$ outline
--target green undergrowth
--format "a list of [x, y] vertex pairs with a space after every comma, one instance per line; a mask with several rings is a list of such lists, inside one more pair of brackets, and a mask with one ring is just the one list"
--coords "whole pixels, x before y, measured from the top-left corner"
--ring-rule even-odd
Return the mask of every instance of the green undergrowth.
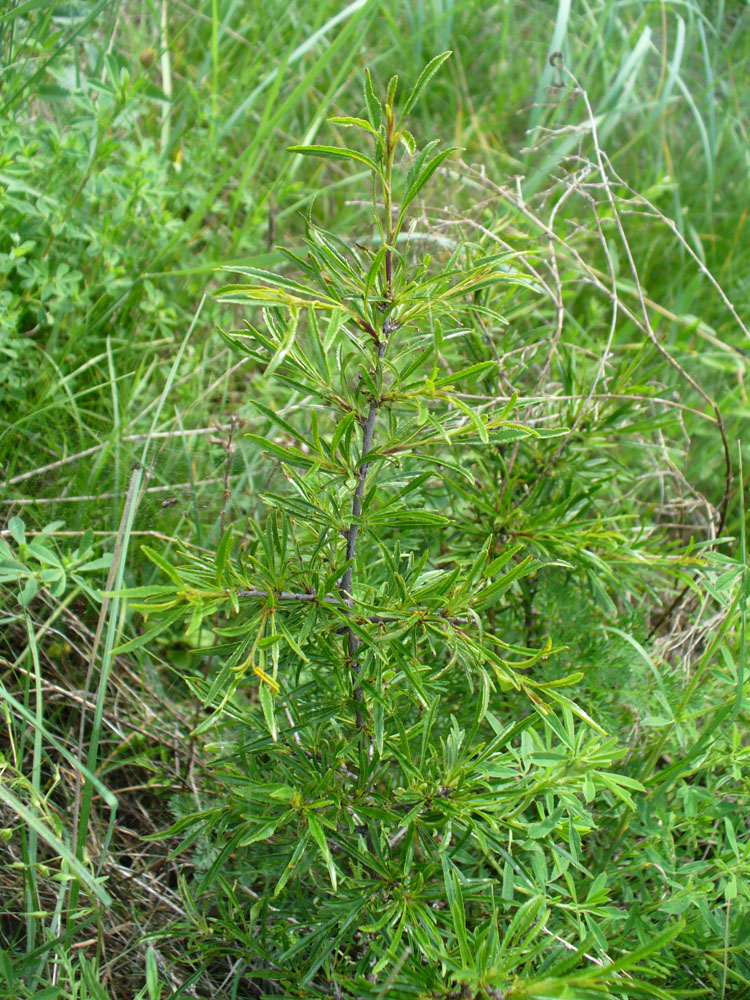
[[[428, 2], [127, 4], [15, 2], [0, 14], [0, 848], [0, 996], [15, 997], [750, 997], [744, 464], [747, 468], [747, 167], [748, 10], [736, 4], [598, 2], [590, 5]], [[428, 64], [434, 71], [413, 103], [407, 98]]]

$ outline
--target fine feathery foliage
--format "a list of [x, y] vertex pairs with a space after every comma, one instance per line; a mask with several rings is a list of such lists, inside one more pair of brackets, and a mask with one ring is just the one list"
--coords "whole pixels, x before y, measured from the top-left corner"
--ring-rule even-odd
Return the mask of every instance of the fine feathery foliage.
[[[212, 760], [199, 795], [176, 796], [170, 833], [195, 868], [182, 887], [192, 920], [180, 926], [188, 954], [205, 965], [230, 957], [254, 995], [301, 997], [665, 998], [684, 985], [672, 943], [720, 954], [740, 906], [718, 919], [708, 898], [697, 931], [684, 910], [675, 873], [667, 907], [659, 904], [672, 866], [652, 848], [648, 857], [634, 849], [635, 838], [655, 843], [676, 777], [711, 754], [710, 736], [733, 707], [700, 705], [699, 679], [734, 618], [735, 567], [715, 586], [713, 597], [728, 611], [685, 693], [658, 681], [664, 716], [626, 761], [626, 747], [608, 731], [631, 720], [626, 696], [617, 697], [618, 677], [633, 686], [646, 658], [644, 598], [652, 604], [710, 558], [607, 507], [613, 465], [592, 461], [554, 409], [523, 407], [503, 386], [526, 378], [511, 359], [525, 328], [507, 319], [530, 316], [543, 295], [532, 245], [499, 248], [463, 240], [432, 258], [411, 237], [425, 188], [457, 151], [416, 144], [404, 121], [450, 53], [432, 59], [400, 105], [395, 76], [381, 100], [366, 73], [363, 117], [335, 117], [333, 126], [356, 137], [350, 145], [297, 145], [290, 149], [370, 173], [371, 229], [346, 240], [306, 219], [304, 253], [284, 251], [287, 268], [231, 267], [240, 278], [217, 293], [223, 305], [250, 310], [253, 321], [222, 336], [254, 366], [252, 441], [265, 453], [269, 471], [258, 512], [243, 533], [229, 527], [214, 552], [145, 550], [164, 581], [117, 592], [148, 619], [141, 634], [119, 646], [119, 656], [155, 647], [176, 629], [195, 647], [215, 639], [209, 668], [185, 671], [184, 681], [206, 710], [195, 731]], [[612, 691], [606, 719], [593, 718], [578, 695], [589, 682], [576, 657]], [[628, 410], [616, 401], [598, 428], [610, 436], [627, 427]], [[685, 760], [662, 760], [663, 732], [678, 732]], [[622, 366], [612, 396], [642, 392]], [[625, 482], [641, 460], [635, 447], [617, 472]], [[698, 707], [710, 720], [700, 738], [693, 725]]]

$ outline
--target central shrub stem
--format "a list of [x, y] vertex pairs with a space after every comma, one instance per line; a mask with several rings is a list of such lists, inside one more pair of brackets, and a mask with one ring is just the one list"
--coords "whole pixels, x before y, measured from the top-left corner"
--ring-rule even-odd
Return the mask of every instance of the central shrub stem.
[[[352, 519], [346, 534], [346, 559], [348, 565], [338, 589], [342, 599], [349, 608], [352, 604], [352, 590], [353, 571], [359, 531], [359, 519], [361, 514], [367, 476], [370, 464], [366, 457], [371, 449], [377, 415], [381, 405], [380, 398], [372, 398], [366, 419], [363, 424], [362, 450], [356, 485], [352, 502]], [[363, 691], [357, 680], [360, 670], [357, 653], [361, 643], [352, 628], [348, 626], [346, 638], [347, 655], [352, 673], [354, 686], [353, 695], [356, 706], [355, 714], [357, 730], [362, 730], [364, 723], [362, 708]], [[383, 328], [383, 338], [378, 344], [376, 367], [374, 373], [376, 384], [380, 388], [382, 371], [381, 364], [386, 352], [388, 338], [391, 328], [387, 319]]]

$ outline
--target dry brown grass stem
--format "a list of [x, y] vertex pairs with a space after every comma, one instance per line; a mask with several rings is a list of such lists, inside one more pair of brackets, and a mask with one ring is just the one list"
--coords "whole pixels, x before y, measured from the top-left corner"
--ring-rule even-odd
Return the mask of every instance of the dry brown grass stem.
[[[109, 440], [63, 458], [17, 475], [5, 480], [1, 485], [7, 487], [40, 476], [74, 462], [93, 455], [113, 445], [113, 441]], [[167, 431], [124, 435], [119, 439], [120, 443], [127, 443], [158, 439], [185, 438], [189, 437], [207, 435], [221, 431], [229, 431], [231, 424], [219, 424], [208, 427], [171, 430]]]

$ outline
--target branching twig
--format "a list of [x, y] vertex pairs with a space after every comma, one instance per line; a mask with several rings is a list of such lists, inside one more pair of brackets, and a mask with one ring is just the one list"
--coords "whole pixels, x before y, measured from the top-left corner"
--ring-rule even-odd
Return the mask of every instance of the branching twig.
[[[254, 588], [236, 591], [235, 596], [242, 599], [266, 599], [272, 596], [278, 601], [285, 602], [295, 602], [321, 604], [337, 607], [343, 610], [352, 611], [353, 601], [344, 597], [338, 598], [332, 595], [324, 595], [319, 597], [315, 592], [293, 592], [283, 591], [273, 592]], [[438, 611], [425, 612], [420, 609], [416, 609], [424, 620], [434, 617], [451, 625], [464, 626], [472, 623], [469, 618], [447, 616], [443, 613]], [[363, 620], [373, 624], [387, 624], [402, 620], [408, 615], [407, 611], [401, 614], [395, 612], [391, 614], [383, 614], [363, 617]]]
[[[365, 460], [371, 449], [375, 423], [380, 405], [380, 401], [373, 399], [370, 405], [369, 412], [363, 427], [362, 460], [360, 465], [352, 505], [352, 521], [347, 532], [346, 561], [355, 559], [359, 525], [358, 520], [361, 515], [366, 479], [370, 463]], [[351, 597], [351, 589], [353, 573], [353, 564], [349, 564], [341, 581], [339, 589], [347, 602]], [[384, 339], [379, 345], [377, 357], [379, 366], [384, 356], [388, 339]]]
[[[501, 198], [510, 204], [536, 226], [557, 246], [568, 253], [594, 286], [612, 300], [618, 294], [607, 285], [600, 274], [588, 264], [574, 247], [545, 223], [536, 213], [529, 208], [521, 197], [504, 186], [491, 181], [484, 173], [464, 164], [464, 173], [493, 191]], [[731, 483], [731, 461], [722, 417], [715, 402], [675, 360], [657, 339], [649, 322], [645, 323], [641, 317], [620, 299], [618, 299], [619, 309], [622, 315], [628, 319], [655, 345], [657, 349], [668, 361], [691, 385], [712, 408], [722, 440], [726, 469], [724, 494], [720, 503], [719, 534], [723, 527]], [[567, 439], [565, 439], [545, 467], [540, 471], [537, 481], [547, 474], [552, 463], [558, 460]], [[639, 287], [639, 296], [642, 311], [646, 309], [647, 299]]]

